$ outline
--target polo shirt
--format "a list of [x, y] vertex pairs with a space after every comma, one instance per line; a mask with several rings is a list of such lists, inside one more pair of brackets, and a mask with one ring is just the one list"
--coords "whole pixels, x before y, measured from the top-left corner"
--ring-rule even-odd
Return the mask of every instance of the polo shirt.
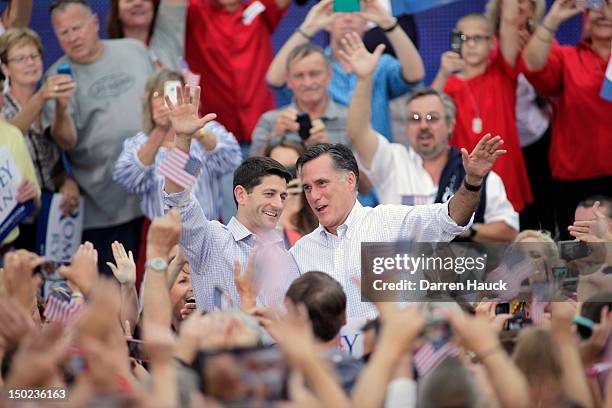
[[266, 85], [265, 75], [273, 57], [271, 36], [287, 9], [278, 8], [274, 0], [248, 0], [232, 13], [225, 10], [213, 0], [190, 0], [187, 13], [187, 22], [185, 48], [186, 59], [191, 71], [201, 75], [201, 111], [216, 113], [219, 121], [242, 142], [246, 143], [250, 142], [252, 132], [260, 116], [265, 112], [274, 108], [273, 95]]
[[529, 81], [542, 96], [558, 96], [555, 106], [555, 113], [553, 120], [551, 145], [549, 153], [552, 176], [561, 180], [581, 180], [612, 175], [612, 135], [610, 125], [612, 114], [612, 102], [604, 99], [599, 94], [604, 81], [607, 62], [593, 50], [588, 40], [584, 40], [575, 46], [562, 46], [554, 43], [544, 68], [537, 71], [529, 71], [521, 57], [519, 67]]
[[[346, 134], [346, 129], [347, 107], [338, 104], [330, 98], [327, 104], [321, 119], [325, 126], [327, 131], [330, 143], [341, 143], [350, 147], [351, 144]], [[259, 120], [253, 133], [250, 154], [252, 156], [256, 155], [261, 148], [266, 146], [272, 138], [271, 133], [274, 128], [279, 115], [285, 109], [291, 107], [298, 111], [300, 111], [294, 100], [290, 105], [264, 113]], [[298, 142], [302, 141], [299, 135], [294, 132], [290, 132], [283, 136], [285, 139]]]

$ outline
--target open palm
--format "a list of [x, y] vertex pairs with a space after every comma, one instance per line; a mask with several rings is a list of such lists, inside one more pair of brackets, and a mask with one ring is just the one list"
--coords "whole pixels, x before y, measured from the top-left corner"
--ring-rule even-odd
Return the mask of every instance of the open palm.
[[200, 96], [200, 87], [196, 86], [192, 94], [190, 87], [186, 86], [177, 88], [177, 101], [176, 105], [172, 103], [168, 97], [166, 97], [166, 102], [170, 110], [169, 116], [173, 129], [177, 135], [192, 135], [204, 126], [208, 122], [216, 118], [216, 114], [208, 114], [201, 118], [198, 113]]
[[342, 40], [342, 50], [340, 50], [340, 55], [350, 63], [356, 75], [360, 77], [365, 77], [371, 74], [375, 70], [381, 55], [385, 47], [382, 43], [371, 53], [366, 49], [360, 36], [356, 32], [352, 32], [345, 35]]
[[499, 149], [504, 142], [499, 135], [492, 138], [490, 134], [486, 134], [478, 143], [472, 152], [468, 154], [468, 150], [464, 148], [460, 151], [462, 152], [463, 165], [467, 175], [481, 179], [490, 171], [498, 157], [506, 153], [506, 150]]

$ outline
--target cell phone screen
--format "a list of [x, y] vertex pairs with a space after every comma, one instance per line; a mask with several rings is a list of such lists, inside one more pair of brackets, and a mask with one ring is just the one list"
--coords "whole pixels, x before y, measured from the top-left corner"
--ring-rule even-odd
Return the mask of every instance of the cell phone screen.
[[495, 315], [504, 314], [509, 314], [510, 312], [510, 304], [507, 302], [503, 302], [498, 304], [497, 303], [495, 310]]
[[309, 113], [299, 113], [297, 117], [297, 121], [299, 125], [299, 129], [298, 132], [301, 139], [304, 140], [308, 139], [310, 136], [310, 130], [312, 126], [311, 120], [309, 115], [307, 114]]
[[230, 403], [234, 406], [265, 406], [270, 402], [287, 400], [287, 387], [286, 389], [288, 370], [286, 359], [276, 347], [254, 347], [256, 348], [235, 349], [209, 353], [200, 352], [198, 356], [197, 370], [200, 375], [202, 392], [207, 396], [213, 397], [223, 405]]
[[127, 342], [129, 354], [130, 357], [140, 361], [145, 362], [148, 360], [144, 347], [144, 342], [134, 339], [128, 339]]
[[458, 29], [454, 29], [452, 32], [451, 37], [451, 49], [454, 53], [455, 52], [461, 56], [461, 46], [462, 44], [461, 33]]
[[[164, 96], [168, 96], [173, 105], [177, 105], [177, 88], [181, 86], [181, 82], [179, 81], [173, 80], [175, 81], [166, 81], [164, 84]], [[165, 97], [164, 99], [164, 104], [165, 102]]]
[[333, 0], [333, 12], [360, 12], [360, 0]]

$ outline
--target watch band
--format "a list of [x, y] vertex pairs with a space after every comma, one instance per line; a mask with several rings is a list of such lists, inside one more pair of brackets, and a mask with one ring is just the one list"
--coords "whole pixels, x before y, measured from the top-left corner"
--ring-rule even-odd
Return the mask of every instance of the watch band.
[[478, 186], [470, 184], [464, 178], [464, 184], [465, 188], [469, 191], [476, 192], [480, 191], [482, 187], [482, 183], [479, 185]]

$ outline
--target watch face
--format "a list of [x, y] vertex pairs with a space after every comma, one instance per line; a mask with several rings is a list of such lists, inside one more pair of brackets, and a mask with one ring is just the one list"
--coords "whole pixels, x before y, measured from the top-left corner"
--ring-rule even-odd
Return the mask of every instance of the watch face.
[[149, 265], [152, 269], [159, 270], [163, 270], [167, 269], [168, 265], [167, 262], [160, 258], [155, 258], [149, 261]]

